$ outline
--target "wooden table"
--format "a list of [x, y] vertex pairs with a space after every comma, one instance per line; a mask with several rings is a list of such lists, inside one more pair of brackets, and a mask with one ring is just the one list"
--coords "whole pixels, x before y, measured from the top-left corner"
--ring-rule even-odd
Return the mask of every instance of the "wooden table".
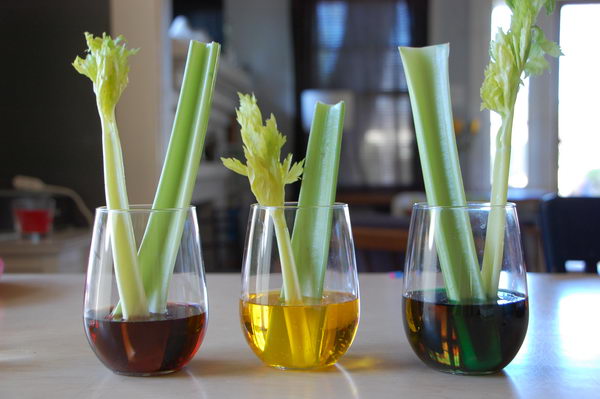
[[48, 237], [37, 242], [23, 239], [0, 240], [0, 257], [4, 260], [7, 272], [14, 273], [77, 273], [84, 272], [88, 260], [91, 236], [91, 229], [68, 229], [53, 233]]
[[361, 275], [361, 320], [356, 341], [338, 366], [315, 372], [278, 371], [262, 365], [247, 346], [241, 332], [238, 319], [239, 275], [210, 274], [207, 278], [210, 302], [209, 328], [206, 338], [194, 360], [180, 372], [165, 377], [143, 378], [117, 376], [103, 367], [89, 348], [84, 335], [81, 316], [84, 277], [80, 275], [4, 275], [0, 281], [0, 398], [182, 398], [208, 399], [213, 398], [265, 399], [270, 398], [483, 398], [600, 398], [600, 277], [585, 275], [552, 275], [530, 274], [531, 316], [527, 339], [515, 360], [500, 374], [482, 377], [455, 376], [433, 371], [422, 364], [411, 351], [404, 334], [401, 319], [402, 282], [385, 274]]

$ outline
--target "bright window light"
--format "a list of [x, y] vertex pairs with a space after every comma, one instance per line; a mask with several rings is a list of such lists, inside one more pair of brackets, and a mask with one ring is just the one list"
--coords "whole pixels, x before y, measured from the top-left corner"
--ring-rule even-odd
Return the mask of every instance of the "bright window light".
[[560, 45], [564, 55], [559, 58], [559, 148], [558, 187], [560, 196], [569, 196], [600, 195], [600, 101], [598, 95], [600, 91], [600, 53], [597, 49], [597, 42], [600, 35], [600, 4], [572, 4], [561, 7], [560, 16]]

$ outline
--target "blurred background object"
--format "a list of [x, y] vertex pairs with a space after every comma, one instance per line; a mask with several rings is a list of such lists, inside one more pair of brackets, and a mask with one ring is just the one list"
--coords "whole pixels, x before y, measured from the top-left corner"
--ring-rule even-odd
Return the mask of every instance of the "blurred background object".
[[13, 219], [16, 233], [21, 240], [30, 240], [33, 242], [38, 242], [42, 239], [51, 236], [53, 229], [53, 223], [55, 208], [55, 201], [49, 196], [43, 195], [32, 195], [25, 197], [17, 198], [12, 201]]
[[[396, 46], [419, 46], [450, 41], [450, 76], [456, 132], [465, 186], [472, 201], [489, 199], [490, 167], [496, 130], [488, 112], [480, 111], [479, 89], [488, 59], [489, 40], [510, 14], [500, 0], [97, 0], [89, 3], [76, 0], [3, 0], [0, 4], [0, 43], [5, 61], [0, 66], [0, 110], [0, 238], [15, 239], [11, 204], [17, 193], [11, 184], [16, 175], [35, 176], [47, 187], [69, 187], [80, 195], [80, 201], [65, 192], [52, 192], [56, 205], [53, 239], [72, 229], [87, 229], [89, 215], [84, 211], [104, 204], [100, 126], [89, 81], [78, 76], [70, 64], [85, 47], [83, 32], [121, 34], [142, 51], [131, 59], [130, 82], [117, 109], [130, 203], [151, 203], [171, 130], [189, 39], [221, 41], [223, 48], [204, 154], [193, 199], [197, 209], [207, 271], [239, 271], [249, 204], [254, 200], [242, 179], [221, 167], [219, 157], [243, 156], [235, 114], [238, 92], [255, 92], [266, 117], [272, 112], [289, 140], [284, 151], [303, 158], [315, 101], [346, 101], [347, 109], [338, 185], [338, 200], [349, 203], [357, 241], [359, 270], [401, 270], [411, 203], [423, 199], [423, 187], [407, 89]], [[551, 61], [553, 72], [527, 82], [520, 104], [519, 132], [513, 153], [512, 198], [518, 201], [528, 270], [546, 270], [540, 242], [539, 205], [542, 195], [560, 191], [562, 195], [598, 195], [598, 157], [589, 154], [596, 149], [597, 127], [593, 110], [598, 105], [593, 94], [600, 89], [593, 73], [576, 73], [582, 65], [597, 71], [600, 60], [589, 51], [594, 16], [600, 9], [600, 1], [583, 4], [560, 2], [555, 18], [542, 18], [539, 22], [551, 40], [559, 40], [566, 56]], [[298, 187], [291, 186], [288, 198], [296, 198]], [[586, 85], [572, 80], [584, 77]]]
[[[548, 195], [543, 198], [541, 209], [541, 222], [543, 237], [544, 251], [547, 262], [548, 272], [564, 273], [570, 271], [581, 271], [595, 274], [599, 272], [600, 266], [600, 247], [597, 240], [600, 235], [600, 198], [580, 197], [561, 197], [554, 195]], [[572, 263], [573, 259], [582, 263], [582, 267], [578, 269]]]
[[80, 195], [71, 188], [46, 184], [40, 179], [28, 176], [17, 175], [13, 179], [13, 187], [17, 190], [29, 191], [35, 193], [46, 196], [54, 194], [66, 196], [71, 199], [76, 206], [81, 215], [85, 218], [88, 226], [92, 226], [94, 217], [91, 211], [86, 205]]

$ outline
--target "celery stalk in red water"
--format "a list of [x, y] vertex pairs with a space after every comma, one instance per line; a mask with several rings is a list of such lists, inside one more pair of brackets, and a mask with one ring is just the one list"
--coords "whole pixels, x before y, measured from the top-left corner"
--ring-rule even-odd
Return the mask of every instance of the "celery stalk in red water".
[[110, 36], [105, 34], [101, 37], [95, 37], [87, 32], [85, 36], [88, 47], [87, 54], [84, 59], [77, 57], [73, 63], [74, 68], [92, 81], [102, 126], [102, 134], [105, 188], [107, 208], [114, 211], [109, 214], [110, 238], [114, 262], [115, 274], [124, 318], [143, 317], [148, 315], [147, 301], [138, 267], [138, 262], [135, 239], [131, 220], [127, 212], [129, 208], [122, 155], [115, 114], [116, 105], [128, 82], [128, 57], [136, 53], [137, 49], [126, 49], [124, 37], [120, 36], [113, 40]]
[[168, 290], [183, 230], [186, 214], [185, 210], [190, 204], [202, 154], [210, 113], [220, 51], [220, 45], [216, 43], [202, 43], [195, 41], [190, 41], [187, 59], [181, 91], [169, 144], [153, 205], [153, 209], [167, 209], [180, 208], [184, 211], [174, 214], [155, 214], [151, 216], [140, 247], [139, 257], [143, 280], [151, 312], [161, 313], [166, 310]]

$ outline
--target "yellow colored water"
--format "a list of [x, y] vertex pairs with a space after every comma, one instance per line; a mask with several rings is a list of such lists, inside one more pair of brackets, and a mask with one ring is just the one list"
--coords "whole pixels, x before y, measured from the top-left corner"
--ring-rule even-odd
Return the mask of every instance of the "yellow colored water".
[[290, 369], [307, 369], [323, 367], [334, 364], [349, 348], [355, 336], [359, 318], [359, 300], [354, 295], [338, 292], [325, 292], [321, 301], [305, 298], [302, 305], [283, 305], [280, 299], [280, 291], [273, 291], [266, 294], [252, 295], [246, 300], [240, 300], [240, 309], [244, 332], [249, 344], [258, 357], [265, 363], [274, 367]]

